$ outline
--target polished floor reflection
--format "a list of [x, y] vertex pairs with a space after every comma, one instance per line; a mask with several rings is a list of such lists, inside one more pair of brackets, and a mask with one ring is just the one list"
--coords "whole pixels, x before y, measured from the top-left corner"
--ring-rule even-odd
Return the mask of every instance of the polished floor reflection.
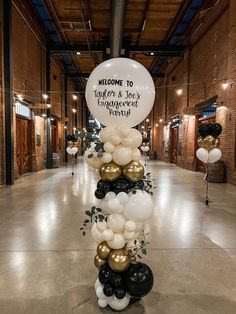
[[[93, 193], [99, 176], [87, 167], [80, 158], [76, 167], [75, 176], [71, 175], [70, 166], [58, 169], [46, 170], [23, 177], [13, 186], [0, 188], [0, 314], [42, 314], [113, 313], [110, 309], [100, 310], [97, 306], [93, 287], [97, 272], [93, 264], [95, 244], [90, 235], [83, 238], [79, 230], [84, 218], [83, 211], [96, 201]], [[210, 204], [206, 206], [204, 200], [204, 185], [203, 174], [184, 170], [172, 165], [159, 162], [149, 162], [147, 166], [156, 180], [157, 187], [154, 191], [155, 203], [155, 214], [151, 230], [149, 253], [145, 260], [153, 269], [155, 276], [155, 284], [152, 292], [139, 303], [128, 307], [124, 313], [147, 314], [210, 314], [236, 313], [236, 186], [225, 184], [210, 184]]]

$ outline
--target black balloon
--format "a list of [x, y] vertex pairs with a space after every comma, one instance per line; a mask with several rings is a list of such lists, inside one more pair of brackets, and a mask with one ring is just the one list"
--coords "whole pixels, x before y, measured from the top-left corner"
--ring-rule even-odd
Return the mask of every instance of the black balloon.
[[117, 299], [123, 299], [125, 297], [126, 293], [126, 291], [124, 287], [119, 287], [115, 289], [115, 295]]
[[124, 277], [124, 281], [126, 290], [131, 296], [132, 297], [139, 298], [144, 296], [148, 294], [151, 290], [153, 286], [154, 280], [153, 274], [151, 268], [150, 270], [149, 266], [143, 263], [140, 262], [135, 264], [131, 264], [129, 268], [125, 272]]
[[110, 191], [111, 189], [111, 183], [108, 181], [102, 180], [102, 179], [98, 181], [97, 186], [98, 189], [104, 191], [106, 193]]
[[72, 137], [73, 139], [72, 135], [68, 134], [66, 137], [67, 142], [68, 141], [72, 141]]
[[99, 189], [98, 188], [95, 192], [95, 197], [98, 199], [103, 199], [105, 196], [105, 192]]
[[118, 273], [113, 273], [111, 277], [111, 281], [112, 283], [115, 287], [119, 287], [123, 285], [123, 281], [121, 275], [117, 274]]
[[141, 190], [144, 186], [144, 181], [142, 180], [140, 180], [136, 182], [137, 188], [138, 186]]
[[222, 126], [218, 123], [214, 123], [213, 125], [212, 123], [211, 130], [211, 135], [215, 137], [217, 137], [221, 134], [222, 130]]
[[127, 192], [129, 189], [129, 182], [127, 180], [123, 179], [120, 179], [116, 180], [113, 184], [113, 190], [119, 193], [120, 192]]
[[107, 263], [106, 265], [105, 265], [100, 269], [98, 277], [99, 277], [99, 282], [100, 280], [101, 284], [105, 285], [106, 284], [110, 284], [111, 282], [111, 277], [113, 273], [109, 266], [108, 265]]
[[70, 137], [72, 137], [71, 141], [73, 142], [77, 142], [78, 138], [78, 135], [76, 134], [74, 134]]
[[205, 137], [208, 135], [210, 135], [210, 131], [209, 133], [210, 129], [209, 124], [205, 123], [203, 123], [199, 126], [198, 131], [199, 135], [204, 138]]
[[104, 295], [108, 297], [112, 296], [114, 292], [114, 290], [113, 286], [109, 284], [105, 284], [103, 290]]

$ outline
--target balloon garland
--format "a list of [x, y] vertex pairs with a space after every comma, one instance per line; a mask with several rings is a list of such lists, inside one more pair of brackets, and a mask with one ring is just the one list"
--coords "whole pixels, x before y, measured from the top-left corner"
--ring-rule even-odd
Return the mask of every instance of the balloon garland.
[[154, 279], [151, 269], [144, 262], [137, 262], [137, 257], [141, 257], [139, 252], [147, 254], [147, 236], [149, 233], [149, 226], [147, 222], [152, 216], [154, 206], [152, 198], [152, 182], [150, 178], [150, 173], [145, 175], [144, 167], [140, 161], [141, 157], [141, 153], [138, 148], [142, 142], [142, 135], [138, 130], [131, 128], [118, 128], [104, 127], [99, 134], [99, 138], [101, 143], [99, 151], [95, 151], [96, 143], [92, 143], [90, 147], [85, 151], [84, 157], [89, 166], [98, 169], [101, 178], [98, 182], [95, 192], [95, 196], [97, 199], [97, 205], [86, 211], [87, 218], [81, 228], [83, 235], [85, 235], [87, 229], [90, 225], [92, 237], [98, 244], [94, 262], [95, 266], [99, 269], [99, 274], [95, 286], [96, 294], [98, 298], [98, 305], [103, 308], [108, 305], [113, 309], [119, 311], [127, 307], [131, 299], [138, 299], [149, 293], [152, 288]]
[[206, 173], [205, 177], [206, 185], [206, 197], [205, 202], [207, 206], [209, 202], [208, 197], [208, 170], [209, 164], [211, 164], [221, 159], [222, 154], [221, 150], [219, 148], [220, 144], [220, 140], [218, 136], [221, 134], [222, 130], [222, 126], [218, 123], [203, 123], [198, 127], [198, 132], [199, 136], [197, 141], [199, 148], [196, 153], [197, 158], [206, 164]]

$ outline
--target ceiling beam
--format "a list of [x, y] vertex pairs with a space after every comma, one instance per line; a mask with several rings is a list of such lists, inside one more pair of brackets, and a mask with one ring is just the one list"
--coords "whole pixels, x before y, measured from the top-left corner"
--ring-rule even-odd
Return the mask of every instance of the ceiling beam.
[[[153, 52], [155, 57], [156, 55], [161, 56], [159, 55], [168, 56], [183, 56], [185, 49], [186, 51], [186, 46], [164, 45], [155, 45], [135, 46], [125, 45], [122, 47], [126, 50], [124, 51], [135, 52], [139, 52], [148, 53]], [[89, 50], [87, 46], [88, 45], [70, 44], [56, 44], [49, 46], [50, 52], [54, 54], [56, 53], [71, 52], [77, 52], [75, 51], [84, 52], [88, 52]], [[104, 46], [102, 45], [91, 45], [90, 48], [92, 52], [103, 52], [104, 50]]]

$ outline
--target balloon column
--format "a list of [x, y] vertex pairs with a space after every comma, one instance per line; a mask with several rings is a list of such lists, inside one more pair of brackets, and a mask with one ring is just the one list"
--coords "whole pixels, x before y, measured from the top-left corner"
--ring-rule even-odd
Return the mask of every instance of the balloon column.
[[199, 148], [196, 153], [197, 158], [206, 164], [206, 173], [205, 177], [206, 187], [206, 194], [205, 203], [207, 206], [209, 202], [208, 197], [208, 167], [210, 163], [213, 163], [217, 161], [221, 158], [222, 154], [220, 149], [219, 148], [220, 144], [220, 140], [218, 136], [221, 134], [222, 130], [222, 126], [218, 123], [204, 123], [199, 126], [198, 130], [198, 134], [200, 135], [198, 139], [198, 144]]
[[222, 126], [218, 123], [204, 123], [199, 126], [198, 131], [199, 134], [198, 143], [199, 148], [196, 153], [197, 157], [203, 162], [207, 164], [208, 163], [213, 163], [217, 161], [221, 158], [222, 154], [220, 149], [219, 148], [220, 144], [220, 140], [218, 136], [221, 134], [222, 130]]
[[109, 305], [113, 310], [119, 311], [125, 309], [133, 298], [137, 300], [151, 292], [154, 280], [152, 271], [145, 263], [136, 261], [141, 251], [145, 256], [149, 230], [148, 219], [152, 217], [154, 207], [151, 190], [152, 186], [149, 174], [144, 175], [144, 167], [140, 161], [141, 155], [139, 148], [142, 143], [142, 135], [137, 129], [131, 128], [147, 117], [153, 105], [155, 94], [155, 89], [152, 78], [146, 69], [136, 61], [124, 58], [113, 58], [102, 63], [91, 73], [86, 88], [86, 98], [90, 113], [107, 127], [102, 128], [99, 134], [100, 143], [92, 143], [84, 154], [84, 158], [88, 165], [98, 170], [101, 178], [98, 182], [95, 194], [97, 204], [85, 212], [87, 216], [81, 229], [84, 236], [87, 227], [91, 226], [91, 235], [97, 243], [97, 253], [93, 261], [99, 272], [95, 285], [95, 289], [98, 300], [98, 305], [103, 308]]
[[78, 151], [78, 146], [77, 148], [78, 142], [77, 144], [78, 138], [76, 134], [70, 135], [68, 134], [66, 137], [66, 139], [68, 142], [66, 150], [67, 154], [72, 156], [72, 175], [74, 175], [74, 158], [76, 154]]

